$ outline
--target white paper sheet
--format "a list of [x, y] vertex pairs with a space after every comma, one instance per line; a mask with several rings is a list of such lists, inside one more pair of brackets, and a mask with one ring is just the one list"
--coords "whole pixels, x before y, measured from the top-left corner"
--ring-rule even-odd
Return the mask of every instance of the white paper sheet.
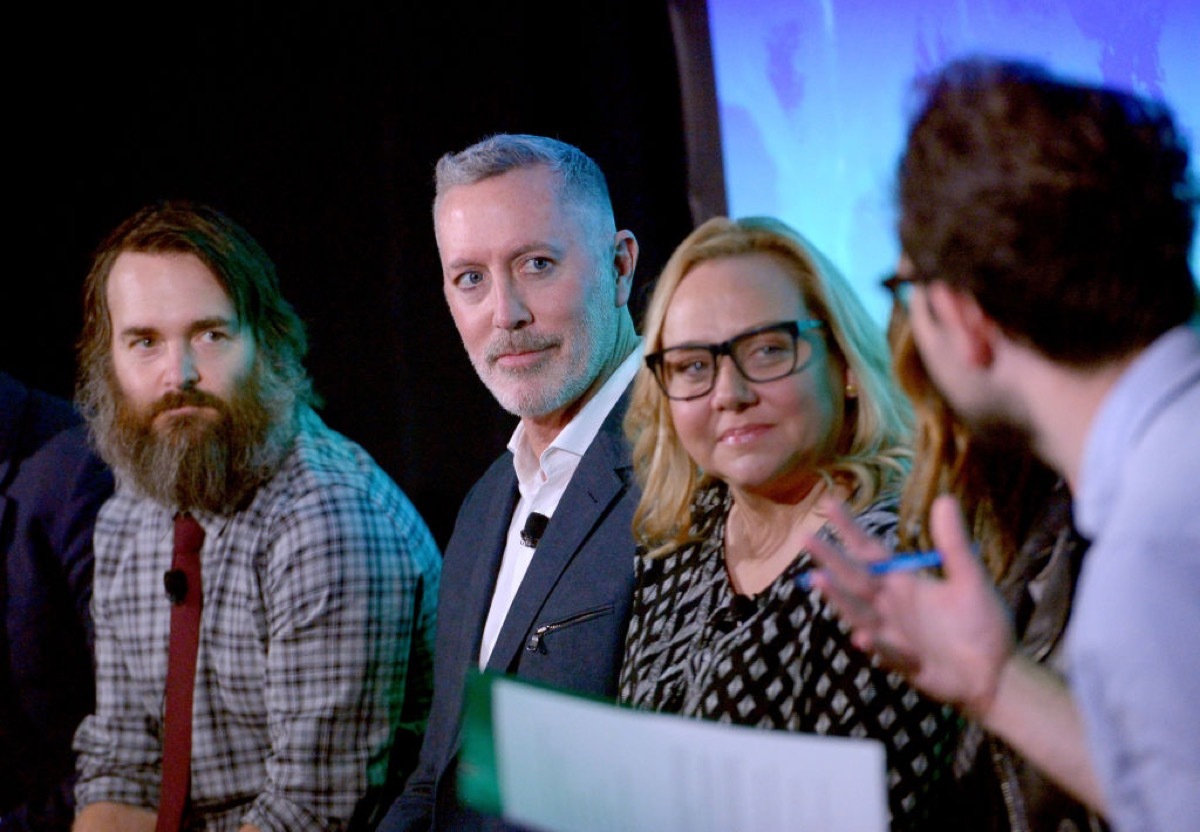
[[500, 677], [492, 683], [492, 715], [499, 783], [506, 819], [551, 832], [750, 832], [785, 830], [793, 832], [885, 832], [887, 824], [884, 747], [878, 741], [825, 737], [731, 726], [673, 716], [638, 712], [542, 689]]

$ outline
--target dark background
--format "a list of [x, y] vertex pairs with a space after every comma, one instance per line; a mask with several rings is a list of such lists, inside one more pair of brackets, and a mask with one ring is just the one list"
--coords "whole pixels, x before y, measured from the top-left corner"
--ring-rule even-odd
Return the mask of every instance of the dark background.
[[[633, 229], [641, 242], [634, 311], [672, 249], [691, 228], [681, 78], [672, 30], [703, 30], [703, 3], [659, 0], [613, 0], [587, 3], [412, 3], [292, 8], [208, 3], [154, 10], [46, 8], [14, 21], [8, 39], [25, 57], [11, 65], [8, 131], [10, 143], [8, 250], [0, 343], [0, 365], [34, 386], [70, 396], [74, 374], [73, 344], [80, 326], [79, 291], [90, 253], [105, 233], [138, 207], [157, 198], [187, 198], [215, 204], [249, 229], [276, 260], [286, 295], [309, 325], [311, 369], [327, 423], [364, 445], [412, 498], [444, 545], [463, 494], [506, 443], [515, 420], [500, 410], [472, 371], [446, 308], [430, 216], [433, 165], [439, 156], [495, 132], [538, 132], [577, 144], [596, 159], [608, 176], [619, 226]], [[697, 140], [717, 146], [702, 134], [690, 139], [693, 167], [719, 182], [719, 156], [697, 159]], [[682, 86], [695, 85], [707, 68], [684, 51]]]

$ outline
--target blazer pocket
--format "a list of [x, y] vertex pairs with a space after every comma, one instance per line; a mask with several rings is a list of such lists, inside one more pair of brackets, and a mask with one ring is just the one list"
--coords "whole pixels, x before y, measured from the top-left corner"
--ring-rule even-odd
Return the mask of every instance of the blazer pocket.
[[548, 652], [546, 644], [547, 637], [558, 631], [611, 614], [614, 609], [614, 604], [610, 603], [576, 613], [561, 620], [538, 626], [528, 638], [525, 647], [526, 651], [544, 653]]

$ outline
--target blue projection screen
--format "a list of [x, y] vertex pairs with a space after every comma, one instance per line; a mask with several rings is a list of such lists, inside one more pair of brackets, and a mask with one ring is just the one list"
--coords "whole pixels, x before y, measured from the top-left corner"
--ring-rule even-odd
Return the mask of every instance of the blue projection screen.
[[[842, 0], [707, 0], [718, 103], [727, 201], [730, 215], [771, 214], [792, 224], [830, 257], [855, 284], [871, 312], [882, 322], [887, 314], [887, 299], [877, 287], [877, 279], [892, 268], [899, 251], [895, 236], [894, 173], [908, 116], [914, 106], [912, 80], [961, 55], [982, 53], [1034, 60], [1061, 74], [1127, 89], [1167, 101], [1190, 140], [1194, 171], [1200, 142], [1200, 3], [1195, 0]], [[1193, 270], [1200, 274], [1200, 246], [1193, 245]]]

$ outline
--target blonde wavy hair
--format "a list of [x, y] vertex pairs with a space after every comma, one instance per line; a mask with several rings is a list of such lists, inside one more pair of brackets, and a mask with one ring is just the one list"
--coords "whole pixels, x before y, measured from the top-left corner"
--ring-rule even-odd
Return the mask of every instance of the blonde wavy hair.
[[914, 464], [903, 488], [899, 516], [899, 541], [902, 548], [933, 548], [928, 521], [931, 504], [943, 492], [958, 498], [965, 522], [987, 568], [995, 581], [1004, 576], [1056, 485], [1058, 476], [1029, 453], [1010, 448], [996, 449], [974, 443], [966, 426], [959, 420], [933, 384], [916, 347], [907, 315], [902, 306], [895, 306], [888, 334], [894, 354], [894, 372], [901, 388], [912, 402], [916, 421]]
[[[830, 358], [836, 365], [854, 372], [858, 394], [845, 400], [845, 426], [837, 444], [838, 454], [819, 469], [824, 480], [847, 486], [853, 508], [862, 509], [884, 491], [897, 487], [910, 463], [911, 410], [891, 378], [886, 339], [847, 282], [830, 262], [795, 230], [771, 217], [726, 218], [717, 216], [698, 227], [675, 250], [658, 279], [646, 311], [643, 329], [645, 353], [661, 350], [663, 321], [676, 289], [687, 274], [702, 262], [760, 253], [775, 256], [795, 279], [810, 315], [821, 322]], [[677, 436], [667, 400], [647, 366], [641, 368], [635, 382], [624, 428], [632, 444], [635, 474], [643, 492], [634, 516], [634, 535], [651, 556], [663, 556], [703, 534], [694, 527], [691, 508], [694, 495], [712, 481], [690, 458]]]

